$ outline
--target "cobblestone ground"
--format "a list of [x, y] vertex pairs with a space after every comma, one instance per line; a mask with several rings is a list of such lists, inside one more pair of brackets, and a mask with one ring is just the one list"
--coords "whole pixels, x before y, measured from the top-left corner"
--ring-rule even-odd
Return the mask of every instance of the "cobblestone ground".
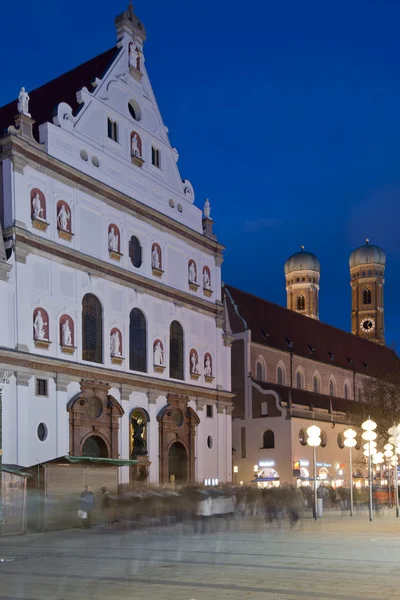
[[400, 596], [399, 558], [400, 554], [400, 519], [385, 516], [370, 523], [366, 517], [325, 517], [316, 523], [309, 519], [292, 530], [285, 524], [280, 528], [267, 526], [262, 519], [251, 519], [201, 534], [195, 534], [189, 525], [158, 529], [134, 530], [113, 529], [104, 533], [100, 528], [25, 535], [27, 536], [0, 538], [0, 600], [28, 599], [32, 600], [123, 599], [146, 600], [262, 600], [283, 600], [306, 599], [331, 600], [398, 600]]

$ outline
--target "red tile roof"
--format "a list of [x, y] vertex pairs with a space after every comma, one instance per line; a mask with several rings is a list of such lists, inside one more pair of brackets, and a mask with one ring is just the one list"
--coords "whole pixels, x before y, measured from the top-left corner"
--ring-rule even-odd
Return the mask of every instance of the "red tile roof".
[[377, 374], [388, 369], [399, 369], [400, 361], [393, 350], [300, 314], [230, 286], [225, 286], [229, 315], [232, 329], [235, 334], [247, 329], [251, 330], [251, 341], [287, 352], [291, 351], [295, 355], [367, 375]]
[[[70, 105], [75, 113], [78, 112], [79, 105], [76, 99], [76, 93], [86, 86], [92, 92], [92, 82], [97, 78], [102, 78], [105, 73], [116, 57], [119, 52], [118, 47], [114, 47], [83, 64], [32, 91], [27, 90], [30, 96], [29, 111], [37, 126], [45, 122], [52, 122], [55, 109], [59, 103], [64, 102]], [[14, 124], [14, 118], [17, 113], [17, 97], [14, 101], [0, 108], [0, 136], [6, 133], [8, 127]]]

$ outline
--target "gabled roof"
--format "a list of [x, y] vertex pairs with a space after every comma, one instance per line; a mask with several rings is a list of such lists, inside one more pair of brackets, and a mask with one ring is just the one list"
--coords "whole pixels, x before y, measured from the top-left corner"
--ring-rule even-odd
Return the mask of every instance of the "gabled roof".
[[394, 351], [386, 347], [359, 337], [288, 309], [230, 286], [224, 286], [227, 293], [229, 316], [233, 333], [243, 332], [246, 328], [251, 330], [251, 340], [264, 346], [274, 348], [316, 361], [357, 372], [366, 375], [373, 375], [389, 369], [400, 369], [400, 362]]
[[[94, 89], [92, 84], [96, 78], [102, 78], [104, 74], [113, 62], [120, 51], [117, 47], [114, 47], [86, 62], [51, 81], [32, 91], [28, 91], [30, 97], [29, 108], [30, 113], [37, 126], [45, 122], [52, 122], [56, 106], [62, 102], [65, 102], [71, 106], [74, 113], [78, 112], [79, 106], [76, 97], [77, 92], [86, 87], [90, 92]], [[14, 101], [0, 108], [0, 136], [5, 134], [9, 126], [14, 124], [14, 118], [17, 113], [17, 96]]]

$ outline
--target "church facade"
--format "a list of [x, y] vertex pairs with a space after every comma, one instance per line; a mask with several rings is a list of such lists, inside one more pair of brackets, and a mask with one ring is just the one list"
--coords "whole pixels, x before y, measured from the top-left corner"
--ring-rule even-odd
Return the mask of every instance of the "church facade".
[[0, 254], [1, 339], [0, 370], [12, 374], [3, 394], [3, 462], [29, 467], [67, 455], [132, 460], [132, 466], [120, 467], [120, 484], [138, 480], [153, 483], [183, 483], [208, 480], [229, 481], [231, 477], [231, 338], [224, 328], [226, 317], [221, 299], [221, 267], [224, 249], [213, 234], [209, 200], [202, 211], [195, 206], [193, 186], [179, 175], [177, 150], [171, 146], [147, 73], [144, 54], [145, 30], [131, 6], [116, 19], [117, 45], [101, 55], [28, 94], [22, 87], [18, 100], [0, 109], [0, 192], [2, 232]]

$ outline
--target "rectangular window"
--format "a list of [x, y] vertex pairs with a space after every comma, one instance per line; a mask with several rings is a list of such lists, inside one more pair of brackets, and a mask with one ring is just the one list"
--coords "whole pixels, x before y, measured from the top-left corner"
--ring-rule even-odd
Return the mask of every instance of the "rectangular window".
[[160, 150], [155, 148], [156, 147], [152, 147], [152, 164], [157, 167], [160, 168], [161, 168], [161, 163]]
[[246, 429], [245, 427], [241, 427], [241, 458], [246, 458]]
[[48, 380], [44, 379], [38, 379], [37, 377], [36, 382], [36, 395], [39, 396], [48, 396]]
[[261, 416], [268, 416], [268, 403], [267, 401], [263, 401], [262, 403], [261, 401]]
[[113, 140], [113, 141], [118, 142], [118, 123], [109, 118], [108, 118], [107, 122], [108, 132], [108, 137]]
[[213, 416], [213, 405], [206, 405], [206, 416], [210, 418], [214, 417]]

